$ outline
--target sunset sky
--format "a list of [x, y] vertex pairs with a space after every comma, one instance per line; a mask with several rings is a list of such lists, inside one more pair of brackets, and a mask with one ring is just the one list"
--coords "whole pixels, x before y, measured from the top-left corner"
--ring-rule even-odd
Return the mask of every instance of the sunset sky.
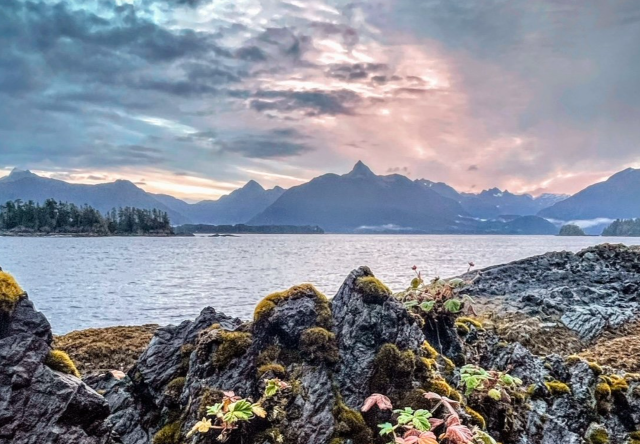
[[0, 9], [0, 177], [16, 166], [72, 182], [97, 183], [125, 177], [146, 189], [192, 199], [215, 198], [254, 178], [266, 187], [297, 185], [325, 172], [346, 173], [359, 158], [379, 174], [398, 172], [410, 177], [444, 181], [464, 192], [497, 186], [515, 192], [548, 192], [571, 193], [627, 167], [640, 166], [640, 2], [588, 0], [458, 0], [87, 0], [35, 1], [3, 0]]

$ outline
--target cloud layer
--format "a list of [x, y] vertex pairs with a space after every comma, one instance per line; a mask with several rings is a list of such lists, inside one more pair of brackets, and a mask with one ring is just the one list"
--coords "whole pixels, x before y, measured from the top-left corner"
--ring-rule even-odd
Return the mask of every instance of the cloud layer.
[[486, 2], [431, 0], [378, 0], [374, 2], [331, 0], [87, 0], [37, 1], [5, 0], [0, 11], [0, 167], [22, 166], [83, 182], [126, 177], [154, 190], [195, 197], [217, 196], [254, 177], [266, 185], [290, 186], [325, 171], [345, 171], [359, 158], [379, 172], [400, 171], [437, 181], [445, 181], [465, 191], [495, 186], [525, 192], [573, 192], [626, 166], [640, 166], [640, 80], [640, 5], [626, 1], [569, 3], [553, 0], [491, 0]]

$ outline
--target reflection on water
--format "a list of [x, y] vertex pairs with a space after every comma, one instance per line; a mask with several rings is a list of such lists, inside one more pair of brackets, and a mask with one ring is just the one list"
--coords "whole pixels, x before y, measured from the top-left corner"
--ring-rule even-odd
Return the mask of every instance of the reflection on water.
[[[612, 240], [595, 237], [505, 236], [266, 235], [247, 235], [235, 238], [0, 238], [0, 266], [14, 274], [35, 304], [49, 319], [56, 334], [91, 327], [150, 323], [169, 324], [195, 317], [203, 307], [209, 305], [229, 315], [249, 319], [257, 302], [268, 293], [308, 281], [329, 296], [333, 296], [350, 271], [361, 265], [369, 265], [374, 273], [394, 290], [403, 289], [412, 277], [411, 265], [417, 265], [425, 276], [449, 277], [465, 272], [469, 261], [473, 261], [477, 268], [506, 262], [549, 251], [569, 250], [577, 251], [584, 247]], [[615, 243], [640, 244], [640, 238], [614, 238]]]

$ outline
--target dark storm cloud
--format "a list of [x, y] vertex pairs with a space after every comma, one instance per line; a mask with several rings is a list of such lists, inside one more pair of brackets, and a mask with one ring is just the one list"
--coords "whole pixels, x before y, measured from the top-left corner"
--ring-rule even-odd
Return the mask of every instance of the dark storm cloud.
[[221, 143], [223, 152], [240, 154], [244, 157], [261, 159], [278, 158], [283, 158], [297, 156], [310, 151], [314, 149], [305, 142], [306, 137], [292, 129], [276, 129], [267, 134], [255, 136], [240, 137], [227, 141]]

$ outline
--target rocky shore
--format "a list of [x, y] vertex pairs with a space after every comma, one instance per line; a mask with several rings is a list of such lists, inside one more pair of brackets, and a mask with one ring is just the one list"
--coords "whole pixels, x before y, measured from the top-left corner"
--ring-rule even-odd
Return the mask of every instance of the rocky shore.
[[[197, 319], [156, 329], [147, 347], [143, 345], [155, 327], [133, 330], [94, 331], [53, 339], [49, 323], [12, 281], [0, 286], [0, 443], [167, 444], [228, 442], [234, 444], [293, 443], [297, 444], [478, 443], [531, 444], [535, 443], [640, 444], [640, 377], [637, 373], [640, 300], [640, 249], [605, 244], [576, 253], [552, 253], [478, 271], [454, 279], [426, 281], [418, 275], [406, 292], [394, 295], [365, 266], [353, 271], [331, 300], [307, 284], [267, 296], [257, 307], [251, 323], [205, 308]], [[64, 348], [82, 369], [83, 381], [68, 356], [55, 348]], [[100, 353], [100, 342], [108, 343], [109, 353]]]

